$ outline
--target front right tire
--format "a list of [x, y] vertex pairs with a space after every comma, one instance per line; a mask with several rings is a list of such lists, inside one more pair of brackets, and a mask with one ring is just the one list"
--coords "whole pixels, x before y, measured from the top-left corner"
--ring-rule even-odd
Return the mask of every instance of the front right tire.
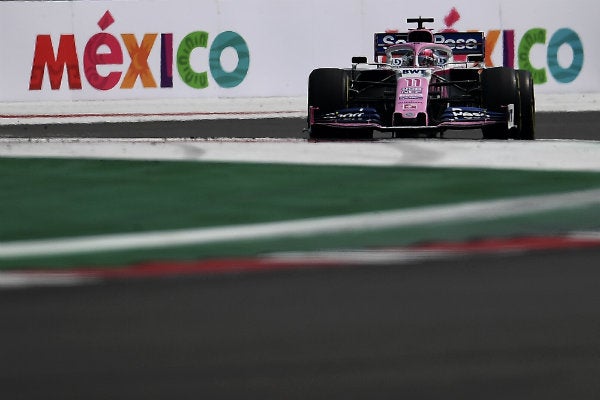
[[535, 109], [534, 86], [532, 77], [530, 72], [526, 70], [517, 70], [517, 82], [519, 94], [519, 118], [517, 121], [517, 130], [515, 138], [525, 140], [531, 140], [535, 139]]
[[[483, 69], [481, 74], [482, 102], [483, 107], [490, 111], [499, 112], [505, 112], [507, 104], [515, 104], [515, 113], [518, 108], [518, 98], [517, 75], [513, 69], [504, 67]], [[508, 128], [508, 124], [485, 125], [482, 129], [484, 139], [507, 139], [511, 136]]]
[[484, 139], [516, 139], [533, 140], [535, 136], [535, 106], [533, 80], [529, 71], [523, 70], [516, 70], [505, 67], [498, 67], [483, 70], [481, 75], [482, 97], [482, 106], [491, 111], [504, 112], [509, 104], [514, 104], [514, 113], [513, 117], [515, 126], [510, 130], [507, 124], [499, 124], [486, 126], [482, 128]]

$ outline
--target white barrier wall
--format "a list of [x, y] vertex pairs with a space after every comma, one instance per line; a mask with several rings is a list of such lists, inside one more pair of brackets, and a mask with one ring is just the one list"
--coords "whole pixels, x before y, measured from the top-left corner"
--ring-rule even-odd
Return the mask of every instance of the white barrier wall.
[[404, 2], [396, 0], [243, 0], [186, 0], [140, 1], [72, 1], [0, 2], [0, 102], [70, 100], [254, 97], [297, 97], [306, 95], [307, 76], [312, 69], [323, 66], [348, 67], [352, 56], [365, 55], [373, 59], [373, 32], [407, 29], [406, 17], [435, 17], [434, 29], [481, 30], [487, 33], [486, 61], [490, 64], [530, 69], [535, 75], [537, 93], [581, 93], [600, 92], [598, 40], [600, 32], [593, 0], [557, 3], [540, 0], [491, 0], [483, 2], [460, 0], [427, 2]]

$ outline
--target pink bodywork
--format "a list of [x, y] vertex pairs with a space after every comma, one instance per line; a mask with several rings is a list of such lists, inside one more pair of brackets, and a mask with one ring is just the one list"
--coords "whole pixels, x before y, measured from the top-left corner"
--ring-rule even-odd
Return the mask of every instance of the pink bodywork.
[[[394, 119], [399, 114], [404, 119], [409, 120], [417, 118], [420, 112], [425, 116], [425, 126], [429, 125], [427, 110], [430, 80], [435, 71], [440, 71], [445, 68], [442, 66], [418, 66], [416, 56], [412, 66], [399, 66], [389, 65], [396, 71], [397, 77], [397, 84]], [[415, 55], [419, 54], [423, 47], [445, 49], [449, 50], [447, 46], [428, 43], [410, 43]], [[391, 46], [390, 51], [397, 47], [406, 47], [407, 43], [401, 45]]]
[[429, 89], [429, 78], [423, 77], [402, 77], [397, 80], [397, 92], [395, 107], [395, 115], [400, 114], [405, 119], [416, 119], [420, 112], [425, 114], [425, 125], [428, 125], [427, 108], [427, 101]]

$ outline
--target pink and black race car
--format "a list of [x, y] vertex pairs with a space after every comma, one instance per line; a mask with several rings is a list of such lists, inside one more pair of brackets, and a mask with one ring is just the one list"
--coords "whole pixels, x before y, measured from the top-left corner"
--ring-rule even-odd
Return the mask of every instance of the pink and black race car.
[[413, 136], [420, 133], [432, 137], [451, 129], [481, 129], [485, 139], [534, 139], [535, 121], [534, 88], [530, 72], [506, 67], [487, 68], [483, 65], [485, 40], [482, 32], [444, 32], [435, 34], [423, 27], [424, 23], [434, 22], [432, 18], [407, 19], [407, 23], [417, 23], [418, 27], [406, 33], [376, 33], [374, 37], [374, 63], [367, 63], [367, 57], [352, 57], [352, 68], [321, 68], [313, 70], [309, 77], [308, 92], [308, 128], [311, 139], [371, 139], [374, 131], [392, 132], [393, 137]]

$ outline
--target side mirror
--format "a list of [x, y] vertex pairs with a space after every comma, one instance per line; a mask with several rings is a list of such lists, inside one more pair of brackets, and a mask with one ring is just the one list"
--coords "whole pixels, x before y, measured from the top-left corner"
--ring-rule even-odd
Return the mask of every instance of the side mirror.
[[357, 56], [359, 57], [352, 57], [352, 64], [366, 64], [367, 62], [367, 57], [361, 56]]

